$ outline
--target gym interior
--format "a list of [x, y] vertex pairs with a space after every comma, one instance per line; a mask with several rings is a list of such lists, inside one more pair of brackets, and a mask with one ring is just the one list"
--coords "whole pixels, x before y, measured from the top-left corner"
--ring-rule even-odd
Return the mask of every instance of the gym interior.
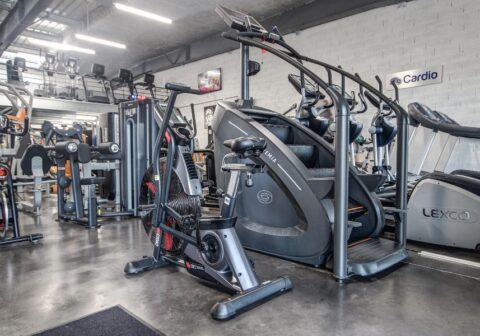
[[207, 1], [179, 0], [0, 0], [0, 335], [171, 335], [479, 335], [480, 323], [475, 313], [480, 303], [480, 58], [480, 2], [471, 0], [229, 0]]

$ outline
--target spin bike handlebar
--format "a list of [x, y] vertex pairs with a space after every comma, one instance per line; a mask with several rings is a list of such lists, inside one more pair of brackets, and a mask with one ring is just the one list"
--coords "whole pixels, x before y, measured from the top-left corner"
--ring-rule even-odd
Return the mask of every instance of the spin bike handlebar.
[[165, 87], [167, 90], [175, 91], [181, 93], [195, 94], [198, 95], [202, 94], [202, 92], [198, 90], [190, 88], [190, 87], [185, 85], [172, 83], [167, 83], [166, 82]]

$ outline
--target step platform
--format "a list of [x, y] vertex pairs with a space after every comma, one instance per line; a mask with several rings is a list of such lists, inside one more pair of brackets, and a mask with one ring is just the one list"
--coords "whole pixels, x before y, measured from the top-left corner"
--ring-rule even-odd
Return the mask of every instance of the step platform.
[[408, 254], [405, 247], [394, 241], [377, 237], [351, 244], [348, 248], [348, 253], [349, 273], [365, 277], [371, 276], [381, 272], [399, 263], [407, 258]]

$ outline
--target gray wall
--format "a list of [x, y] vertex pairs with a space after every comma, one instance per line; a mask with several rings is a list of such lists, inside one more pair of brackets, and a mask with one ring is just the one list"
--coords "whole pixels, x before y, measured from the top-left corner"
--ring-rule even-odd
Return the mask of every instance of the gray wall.
[[[444, 65], [444, 82], [440, 84], [400, 90], [401, 103], [405, 106], [412, 101], [422, 102], [433, 108], [445, 112], [463, 124], [480, 126], [480, 81], [480, 0], [418, 0], [401, 5], [390, 6], [366, 12], [286, 36], [287, 41], [306, 55], [334, 64], [341, 64], [347, 71], [357, 72], [365, 79], [375, 84], [373, 77], [378, 74], [382, 79], [389, 73], [429, 66]], [[222, 68], [224, 90], [199, 97], [181, 96], [178, 102], [179, 106], [186, 106], [192, 102], [196, 104], [200, 146], [206, 145], [206, 133], [203, 127], [203, 108], [214, 101], [238, 96], [240, 91], [240, 56], [238, 50], [165, 71], [156, 74], [157, 83], [161, 85], [169, 81], [182, 82], [196, 87], [197, 73], [218, 67]], [[251, 92], [257, 104], [280, 112], [285, 110], [300, 98], [285, 78], [293, 69], [279, 59], [255, 49], [251, 53], [252, 59], [262, 62], [262, 71], [251, 80]], [[371, 107], [360, 119], [368, 124], [374, 111]], [[319, 70], [319, 74], [324, 74], [324, 70]]]

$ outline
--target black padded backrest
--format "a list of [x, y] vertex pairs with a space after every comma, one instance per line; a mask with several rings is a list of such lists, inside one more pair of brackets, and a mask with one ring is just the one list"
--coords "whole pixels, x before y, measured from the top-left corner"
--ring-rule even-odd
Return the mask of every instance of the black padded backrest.
[[79, 163], [87, 163], [91, 161], [91, 152], [90, 147], [88, 144], [80, 143], [82, 144], [78, 144], [78, 148], [77, 157]]
[[21, 160], [21, 168], [24, 174], [29, 176], [33, 175], [32, 160], [37, 157], [41, 159], [42, 163], [42, 168], [43, 174], [46, 174], [49, 170], [52, 164], [47, 152], [43, 146], [37, 144], [33, 144], [28, 147], [25, 152]]

